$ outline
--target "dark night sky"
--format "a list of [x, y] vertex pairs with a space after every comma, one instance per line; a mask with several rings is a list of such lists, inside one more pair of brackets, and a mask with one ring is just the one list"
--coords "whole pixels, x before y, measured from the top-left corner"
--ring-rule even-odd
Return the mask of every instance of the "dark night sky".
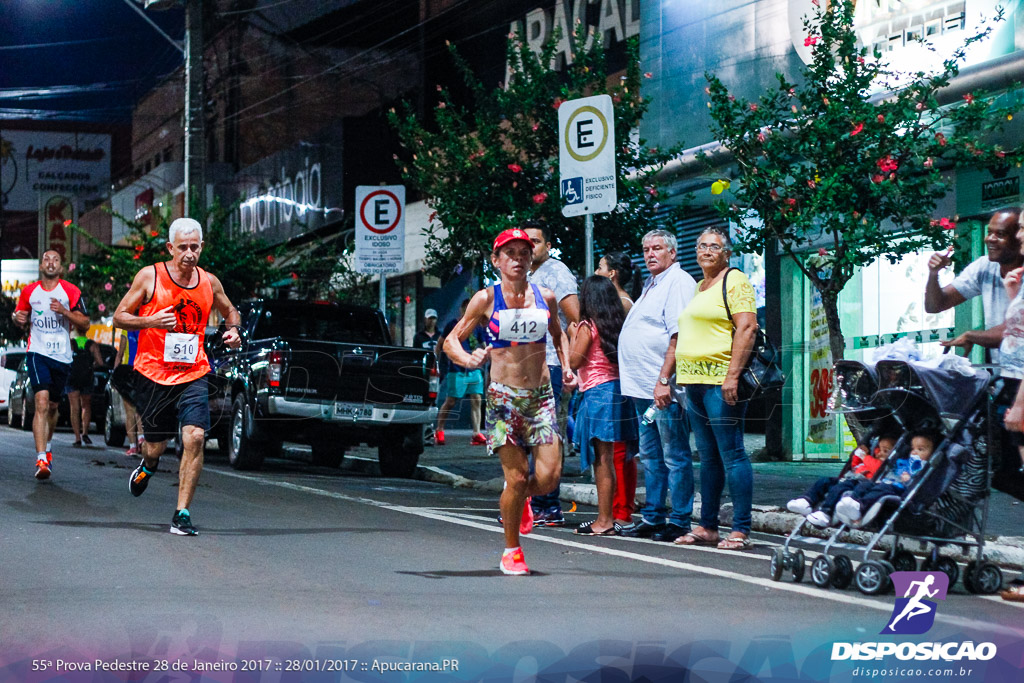
[[[102, 122], [128, 122], [135, 100], [149, 90], [159, 78], [173, 71], [182, 61], [182, 55], [122, 0], [3, 0], [0, 4], [0, 119], [29, 118], [40, 120], [69, 118]], [[183, 10], [173, 9], [165, 11], [149, 11], [145, 13], [177, 41], [183, 37], [184, 29]], [[80, 86], [103, 84], [86, 92], [72, 92], [44, 98], [30, 97], [12, 90], [59, 86]]]

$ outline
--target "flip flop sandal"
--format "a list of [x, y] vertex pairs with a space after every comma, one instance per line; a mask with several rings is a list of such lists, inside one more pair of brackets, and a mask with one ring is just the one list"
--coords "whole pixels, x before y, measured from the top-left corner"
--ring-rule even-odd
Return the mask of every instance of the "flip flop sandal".
[[582, 523], [574, 532], [575, 534], [580, 535], [607, 536], [614, 536], [618, 535], [618, 529], [614, 526], [603, 531], [597, 531], [593, 529], [594, 522], [589, 522], [587, 523]]
[[718, 549], [729, 550], [737, 550], [750, 548], [753, 544], [749, 537], [727, 537], [719, 542], [717, 546]]
[[709, 546], [718, 544], [720, 540], [717, 536], [713, 538], [703, 536], [696, 534], [691, 531], [675, 539], [672, 544], [684, 546]]

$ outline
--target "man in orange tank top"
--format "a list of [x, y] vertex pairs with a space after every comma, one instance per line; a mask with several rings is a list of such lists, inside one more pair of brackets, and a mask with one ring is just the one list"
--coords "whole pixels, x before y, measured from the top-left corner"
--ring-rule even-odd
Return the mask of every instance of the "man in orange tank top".
[[145, 267], [138, 272], [129, 291], [118, 305], [114, 317], [114, 326], [127, 330], [140, 330], [135, 366], [137, 374], [136, 400], [142, 418], [145, 440], [141, 462], [131, 475], [129, 487], [133, 496], [141, 496], [155, 472], [168, 439], [175, 436], [180, 423], [183, 452], [180, 465], [177, 504], [170, 531], [179, 535], [198, 535], [188, 510], [202, 469], [205, 433], [210, 427], [209, 399], [206, 375], [211, 370], [203, 346], [208, 316], [214, 306], [227, 322], [223, 342], [234, 349], [240, 345], [239, 326], [240, 316], [227, 297], [219, 279], [197, 266], [204, 244], [201, 224], [190, 218], [180, 218], [171, 223], [167, 246], [172, 260]]

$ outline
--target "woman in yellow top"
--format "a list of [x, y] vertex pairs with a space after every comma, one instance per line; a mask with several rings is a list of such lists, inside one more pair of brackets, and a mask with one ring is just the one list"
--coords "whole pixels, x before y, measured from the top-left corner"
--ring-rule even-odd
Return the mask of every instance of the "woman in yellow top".
[[[700, 456], [701, 521], [699, 526], [674, 542], [680, 545], [699, 545], [716, 544], [719, 549], [741, 549], [749, 546], [753, 477], [752, 467], [744, 448], [742, 424], [747, 405], [737, 399], [738, 379], [752, 348], [757, 328], [755, 295], [749, 280], [742, 271], [730, 268], [731, 243], [727, 234], [715, 229], [707, 229], [699, 236], [696, 247], [697, 259], [705, 277], [698, 284], [696, 294], [680, 315], [677, 343], [668, 348], [675, 366], [677, 383], [685, 386], [687, 414]], [[721, 495], [727, 480], [734, 505], [732, 531], [727, 538], [720, 540], [718, 530]], [[725, 295], [731, 317], [726, 311]]]

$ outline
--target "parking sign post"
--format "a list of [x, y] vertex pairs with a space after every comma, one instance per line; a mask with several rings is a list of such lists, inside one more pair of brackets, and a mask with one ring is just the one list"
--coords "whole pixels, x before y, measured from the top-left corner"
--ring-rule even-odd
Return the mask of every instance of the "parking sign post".
[[380, 274], [379, 307], [386, 317], [386, 273], [401, 272], [404, 265], [404, 218], [405, 186], [357, 186], [356, 191], [356, 204], [357, 212], [355, 238], [355, 264], [357, 272], [371, 274]]
[[588, 276], [593, 270], [593, 214], [612, 211], [617, 204], [613, 106], [610, 95], [599, 95], [564, 102], [559, 107], [559, 143], [560, 193], [563, 201], [562, 214], [567, 217], [585, 215], [586, 267]]

